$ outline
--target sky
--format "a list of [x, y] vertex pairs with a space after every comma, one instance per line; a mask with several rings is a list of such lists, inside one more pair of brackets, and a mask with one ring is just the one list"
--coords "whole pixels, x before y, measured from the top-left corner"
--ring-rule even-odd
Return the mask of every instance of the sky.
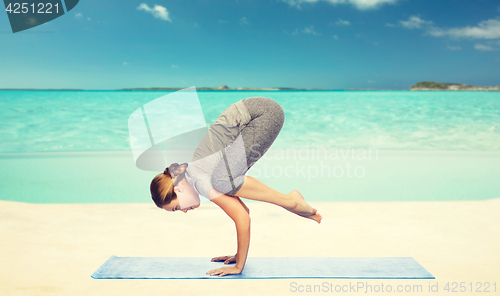
[[149, 87], [214, 87], [225, 84], [231, 87], [280, 87], [338, 89], [361, 88], [388, 89], [406, 89], [419, 81], [433, 81], [487, 86], [500, 84], [500, 2], [496, 0], [272, 0], [265, 1], [249, 0], [81, 0], [75, 8], [59, 18], [22, 32], [12, 33], [6, 12], [0, 14], [0, 88], [42, 88], [110, 89]]

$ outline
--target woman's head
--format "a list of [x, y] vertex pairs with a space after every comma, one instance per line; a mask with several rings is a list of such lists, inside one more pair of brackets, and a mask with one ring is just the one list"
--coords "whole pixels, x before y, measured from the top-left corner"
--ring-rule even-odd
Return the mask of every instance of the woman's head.
[[185, 212], [189, 209], [198, 207], [200, 202], [198, 193], [189, 185], [184, 176], [188, 163], [181, 164], [173, 163], [161, 174], [156, 175], [151, 182], [150, 189], [153, 201], [154, 201], [157, 207], [172, 211], [180, 209]]

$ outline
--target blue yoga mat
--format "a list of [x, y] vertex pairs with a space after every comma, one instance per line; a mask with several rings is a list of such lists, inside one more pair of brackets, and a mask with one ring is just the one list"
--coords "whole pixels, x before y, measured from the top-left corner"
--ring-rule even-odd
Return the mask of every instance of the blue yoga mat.
[[207, 271], [227, 265], [222, 262], [210, 262], [211, 258], [199, 257], [120, 257], [112, 256], [91, 275], [96, 279], [199, 279], [208, 278], [231, 279], [256, 279], [279, 278], [330, 278], [353, 279], [435, 279], [432, 275], [415, 260], [411, 257], [281, 257], [271, 257], [247, 258], [246, 264], [242, 274], [219, 277], [207, 275]]

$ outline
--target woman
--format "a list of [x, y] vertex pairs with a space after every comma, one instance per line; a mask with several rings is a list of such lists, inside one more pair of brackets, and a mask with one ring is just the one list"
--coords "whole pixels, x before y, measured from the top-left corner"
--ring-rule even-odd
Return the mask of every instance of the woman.
[[226, 264], [236, 262], [235, 265], [210, 270], [207, 274], [223, 276], [229, 274], [240, 274], [244, 267], [248, 252], [250, 237], [250, 219], [249, 210], [240, 197], [274, 204], [303, 217], [308, 218], [320, 223], [322, 218], [317, 211], [305, 202], [301, 194], [296, 189], [285, 195], [267, 186], [256, 179], [245, 174], [256, 161], [267, 151], [278, 135], [283, 125], [284, 119], [284, 114], [280, 105], [272, 99], [261, 97], [250, 97], [232, 104], [224, 111], [210, 128], [196, 149], [191, 164], [180, 164], [175, 163], [166, 168], [164, 173], [155, 176], [151, 183], [150, 189], [153, 200], [158, 207], [170, 211], [181, 211], [186, 212], [198, 207], [200, 203], [199, 195], [207, 197], [229, 215], [235, 224], [237, 232], [237, 241], [238, 245], [236, 255], [215, 257], [211, 261], [222, 261]]

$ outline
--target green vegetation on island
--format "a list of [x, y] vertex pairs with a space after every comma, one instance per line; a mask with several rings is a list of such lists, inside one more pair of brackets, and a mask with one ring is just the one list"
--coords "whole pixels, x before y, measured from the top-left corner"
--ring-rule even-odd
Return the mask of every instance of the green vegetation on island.
[[500, 86], [475, 86], [463, 84], [451, 83], [441, 83], [429, 81], [423, 81], [425, 82], [420, 82], [410, 87], [410, 90], [442, 90], [459, 91], [463, 90], [468, 91], [500, 91]]

